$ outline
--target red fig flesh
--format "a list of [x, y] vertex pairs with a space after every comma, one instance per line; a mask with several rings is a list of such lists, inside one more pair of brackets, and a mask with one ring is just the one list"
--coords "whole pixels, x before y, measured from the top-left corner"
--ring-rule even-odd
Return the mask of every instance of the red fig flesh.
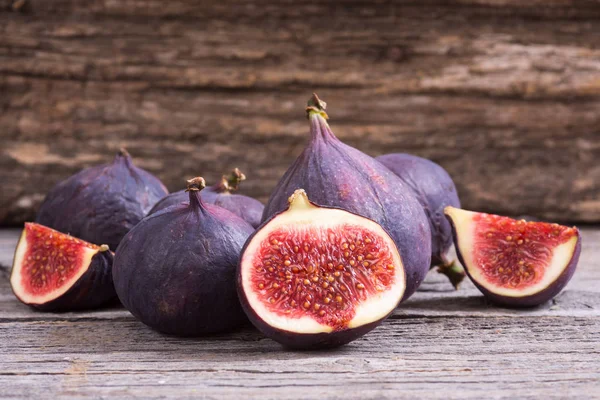
[[541, 222], [528, 222], [490, 214], [472, 212], [448, 206], [445, 212], [452, 225], [458, 255], [469, 277], [484, 295], [496, 303], [508, 306], [522, 307], [539, 305], [553, 298], [564, 288], [574, 273], [579, 257], [581, 246], [581, 238], [578, 229], [559, 225]]
[[251, 320], [263, 333], [288, 347], [301, 348], [328, 347], [342, 345], [368, 332], [389, 315], [401, 300], [405, 290], [405, 272], [401, 257], [393, 240], [382, 227], [373, 221], [340, 209], [320, 207], [310, 203], [304, 190], [298, 190], [290, 197], [290, 207], [260, 227], [247, 243], [242, 253], [238, 275], [238, 287], [242, 304]]
[[65, 311], [97, 307], [116, 297], [112, 281], [111, 270], [113, 257], [106, 245], [98, 246], [34, 223], [26, 223], [16, 250], [11, 276], [11, 286], [17, 298], [24, 303], [39, 309], [51, 311]]
[[346, 145], [336, 138], [326, 121], [325, 104], [315, 94], [306, 108], [310, 124], [311, 138], [303, 152], [283, 176], [274, 190], [265, 208], [263, 215], [263, 221], [288, 207], [287, 199], [297, 188], [304, 188], [312, 201], [322, 206], [338, 207], [373, 220], [382, 226], [391, 236], [399, 249], [407, 276], [404, 299], [408, 298], [422, 282], [429, 269], [431, 257], [431, 242], [429, 225], [423, 209], [409, 189], [400, 179], [378, 161], [354, 148]]

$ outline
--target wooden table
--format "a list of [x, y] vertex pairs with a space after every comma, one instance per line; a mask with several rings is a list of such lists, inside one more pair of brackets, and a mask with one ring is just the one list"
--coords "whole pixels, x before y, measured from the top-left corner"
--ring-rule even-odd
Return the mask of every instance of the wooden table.
[[[498, 308], [486, 304], [477, 290], [467, 281], [459, 291], [453, 291], [442, 277], [432, 271], [418, 293], [396, 311], [392, 317], [365, 337], [337, 350], [317, 352], [289, 352], [249, 327], [237, 333], [193, 340], [165, 336], [151, 330], [134, 319], [126, 310], [119, 308], [90, 312], [55, 314], [36, 312], [15, 300], [8, 282], [8, 267], [3, 269], [0, 284], [0, 397], [15, 398], [107, 398], [140, 396], [158, 398], [235, 398], [259, 397], [264, 399], [311, 398], [440, 398], [600, 398], [600, 229], [583, 229], [583, 250], [578, 271], [566, 290], [552, 302], [536, 309], [521, 311]], [[18, 230], [0, 230], [0, 264], [10, 266]]]

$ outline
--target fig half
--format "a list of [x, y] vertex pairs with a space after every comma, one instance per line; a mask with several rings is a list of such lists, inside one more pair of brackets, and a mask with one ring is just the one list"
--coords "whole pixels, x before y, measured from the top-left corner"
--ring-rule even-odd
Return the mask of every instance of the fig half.
[[130, 155], [125, 149], [120, 149], [112, 163], [87, 168], [59, 183], [48, 193], [37, 214], [36, 222], [92, 243], [106, 244], [114, 251], [125, 234], [142, 219], [158, 200], [169, 193], [160, 180], [148, 172], [135, 166]]
[[421, 284], [430, 268], [431, 252], [430, 228], [424, 210], [404, 182], [379, 162], [358, 150], [343, 143], [336, 137], [327, 123], [326, 104], [313, 94], [306, 108], [311, 136], [304, 150], [280, 180], [270, 197], [263, 214], [263, 221], [288, 207], [287, 199], [296, 189], [303, 188], [313, 202], [322, 206], [338, 207], [372, 220], [381, 225], [392, 237], [400, 252], [407, 276], [404, 299], [408, 298]]
[[[247, 178], [237, 167], [227, 176], [223, 176], [221, 180], [216, 184], [210, 187], [205, 188], [201, 193], [201, 197], [205, 203], [217, 205], [228, 210], [242, 218], [255, 228], [259, 226], [264, 208], [263, 204], [254, 198], [234, 193], [238, 190], [240, 183]], [[150, 210], [149, 215], [176, 204], [189, 203], [188, 195], [184, 189], [170, 194], [162, 199]]]
[[515, 307], [530, 307], [539, 305], [553, 298], [566, 286], [576, 269], [581, 249], [581, 238], [578, 229], [544, 222], [528, 222], [490, 214], [473, 212], [447, 206], [445, 212], [452, 225], [455, 244], [459, 258], [471, 280], [487, 298], [500, 305]]
[[68, 311], [94, 308], [102, 305], [117, 297], [113, 285], [111, 271], [113, 256], [106, 245], [98, 246], [35, 223], [26, 223], [16, 249], [10, 280], [13, 292], [20, 301], [35, 308], [46, 311]]
[[242, 305], [253, 324], [267, 336], [290, 348], [307, 349], [340, 346], [358, 338], [374, 328], [394, 310], [403, 297], [406, 287], [406, 279], [403, 261], [391, 236], [377, 222], [341, 209], [317, 206], [309, 201], [306, 192], [300, 189], [295, 191], [289, 200], [289, 207], [262, 225], [247, 242], [243, 250], [238, 270], [238, 290]]

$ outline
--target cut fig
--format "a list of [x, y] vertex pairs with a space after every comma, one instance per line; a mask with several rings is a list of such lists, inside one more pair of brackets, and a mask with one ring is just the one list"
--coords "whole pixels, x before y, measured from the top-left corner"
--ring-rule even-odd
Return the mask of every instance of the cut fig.
[[238, 288], [241, 302], [251, 321], [267, 336], [290, 348], [308, 349], [343, 345], [363, 335], [374, 328], [392, 312], [401, 300], [406, 288], [405, 269], [399, 252], [391, 236], [376, 222], [341, 209], [317, 206], [309, 201], [305, 190], [298, 189], [290, 196], [288, 209], [275, 215], [255, 232], [245, 245], [238, 270]]
[[10, 281], [14, 293], [20, 301], [35, 308], [47, 311], [67, 311], [94, 308], [104, 304], [116, 297], [111, 272], [113, 256], [106, 245], [98, 246], [35, 223], [26, 223], [16, 249]]
[[490, 214], [473, 212], [447, 206], [445, 213], [452, 225], [455, 244], [459, 258], [470, 278], [486, 297], [497, 304], [515, 307], [528, 307], [540, 305], [556, 296], [566, 285], [571, 278], [576, 268], [581, 250], [581, 239], [578, 229], [544, 222], [528, 222]]

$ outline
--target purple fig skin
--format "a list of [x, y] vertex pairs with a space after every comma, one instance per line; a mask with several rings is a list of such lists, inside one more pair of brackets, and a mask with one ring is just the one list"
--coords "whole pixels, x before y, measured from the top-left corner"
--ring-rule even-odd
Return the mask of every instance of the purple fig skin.
[[[237, 271], [237, 289], [240, 302], [248, 318], [253, 325], [266, 336], [276, 341], [287, 348], [295, 350], [316, 350], [334, 348], [347, 344], [366, 334], [377, 327], [393, 313], [393, 311], [382, 318], [361, 326], [340, 331], [334, 331], [329, 333], [303, 334], [276, 328], [268, 324], [254, 311], [249, 302], [244, 290], [241, 267], [241, 256]], [[256, 234], [264, 227], [279, 216], [287, 211], [287, 207], [286, 210], [279, 212], [272, 216], [258, 227], [254, 233], [249, 237], [240, 254], [243, 255], [246, 249]], [[339, 207], [323, 206], [317, 204], [311, 200], [312, 204], [322, 208], [344, 210], [342, 211], [351, 212]], [[357, 215], [361, 214], [353, 213]]]
[[113, 278], [117, 294], [124, 306], [138, 319], [152, 328], [164, 333], [181, 336], [201, 336], [231, 330], [248, 322], [237, 297], [236, 284], [236, 268], [241, 250], [246, 240], [254, 230], [249, 224], [234, 214], [220, 207], [204, 203], [197, 190], [189, 189], [189, 204], [178, 204], [146, 217], [125, 236], [117, 250], [113, 267]]
[[18, 299], [23, 303], [41, 311], [56, 312], [63, 312], [85, 310], [98, 308], [107, 304], [116, 299], [117, 296], [113, 285], [112, 274], [113, 254], [108, 250], [99, 252], [93, 256], [90, 264], [87, 270], [75, 283], [69, 290], [59, 297], [44, 304], [35, 304], [26, 302], [13, 292]]
[[407, 285], [403, 300], [408, 299], [421, 284], [430, 268], [431, 254], [431, 237], [429, 225], [424, 210], [406, 185], [392, 172], [373, 158], [337, 139], [326, 122], [323, 102], [314, 95], [307, 108], [311, 129], [311, 137], [305, 149], [283, 176], [272, 193], [263, 213], [263, 221], [277, 213], [286, 209], [289, 196], [297, 189], [302, 188], [306, 190], [310, 199], [321, 206], [331, 206], [338, 207], [373, 220], [381, 225], [390, 235], [399, 249], [407, 274]]
[[455, 225], [451, 218], [447, 216], [452, 228], [452, 233], [458, 259], [464, 267], [465, 272], [473, 283], [489, 301], [499, 306], [511, 308], [531, 308], [543, 304], [552, 299], [561, 292], [571, 279], [576, 269], [579, 259], [581, 251], [581, 237], [579, 231], [577, 234], [577, 243], [570, 261], [559, 277], [546, 288], [539, 292], [528, 296], [518, 297], [513, 297], [505, 296], [494, 293], [481, 285], [473, 279], [465, 262], [458, 244], [458, 233]]
[[452, 244], [452, 229], [444, 214], [445, 206], [460, 208], [460, 202], [455, 185], [448, 173], [439, 165], [429, 160], [413, 155], [402, 153], [395, 153], [376, 157], [376, 159], [398, 176], [412, 191], [426, 213], [430, 226], [432, 246], [432, 254], [431, 267], [448, 264], [447, 253]]
[[[253, 228], [257, 228], [260, 224], [264, 207], [262, 203], [255, 199], [247, 196], [231, 193], [232, 188], [227, 187], [222, 181], [201, 191], [201, 196], [204, 202], [208, 204], [213, 204], [226, 209], [240, 217], [250, 224]], [[148, 215], [150, 215], [176, 204], [189, 204], [189, 197], [185, 190], [172, 193], [160, 200], [150, 211]]]
[[87, 168], [59, 183], [49, 192], [39, 210], [35, 222], [92, 243], [105, 243], [114, 251], [125, 234], [143, 218], [156, 202], [169, 193], [160, 180], [148, 172], [134, 165], [130, 156], [125, 150], [120, 150], [112, 163]]

